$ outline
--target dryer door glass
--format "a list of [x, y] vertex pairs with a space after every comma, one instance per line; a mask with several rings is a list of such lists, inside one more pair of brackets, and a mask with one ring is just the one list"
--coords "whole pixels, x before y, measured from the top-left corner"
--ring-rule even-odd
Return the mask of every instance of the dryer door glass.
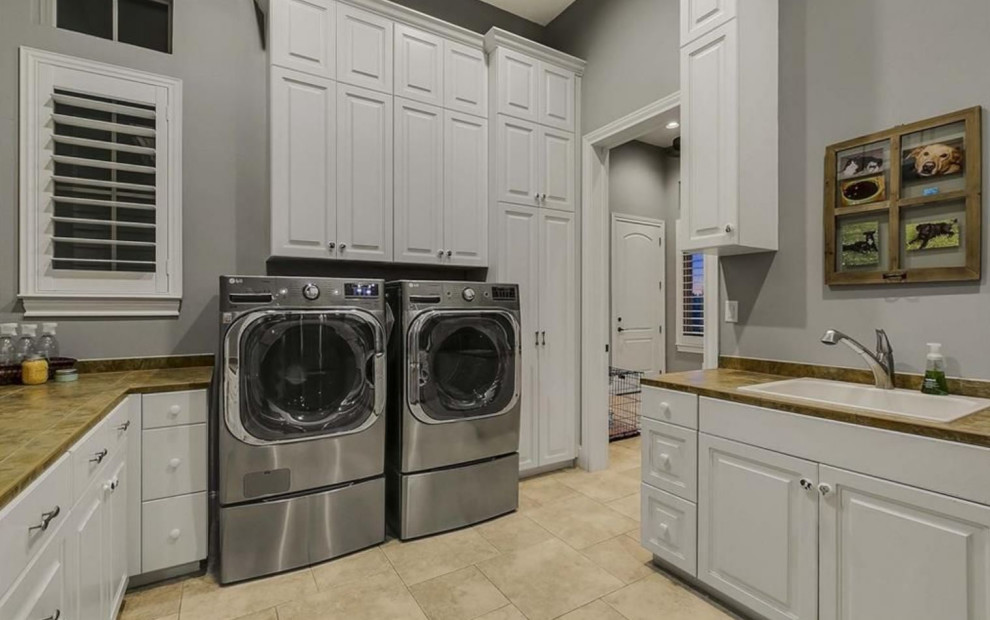
[[411, 351], [417, 358], [414, 366], [417, 370], [412, 389], [418, 404], [426, 415], [437, 421], [450, 421], [497, 415], [505, 412], [515, 402], [517, 386], [516, 327], [505, 313], [460, 313], [438, 313], [427, 316], [414, 334], [416, 345]]
[[289, 313], [263, 317], [247, 327], [241, 336], [241, 391], [240, 418], [244, 429], [256, 439], [275, 442], [311, 436], [341, 434], [361, 428], [375, 412], [376, 391], [385, 389], [384, 385], [377, 385], [376, 358], [380, 353], [380, 328], [374, 320], [355, 313]]

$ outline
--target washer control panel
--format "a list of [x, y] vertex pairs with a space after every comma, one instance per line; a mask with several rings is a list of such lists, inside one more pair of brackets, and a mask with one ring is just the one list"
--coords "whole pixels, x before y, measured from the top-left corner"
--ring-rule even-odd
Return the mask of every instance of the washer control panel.
[[318, 286], [312, 283], [307, 283], [302, 290], [303, 297], [308, 300], [312, 301], [318, 299], [320, 295], [320, 290]]

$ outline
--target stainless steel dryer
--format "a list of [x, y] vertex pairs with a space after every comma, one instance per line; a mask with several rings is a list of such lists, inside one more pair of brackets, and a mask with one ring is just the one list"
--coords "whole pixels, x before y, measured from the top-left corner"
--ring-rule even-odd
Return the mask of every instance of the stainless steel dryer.
[[518, 458], [521, 376], [518, 286], [481, 283], [403, 281], [386, 284], [386, 300], [399, 319], [390, 345], [387, 515], [390, 530], [403, 540], [461, 527], [515, 510], [518, 505]]
[[220, 283], [221, 344], [215, 369], [215, 411], [211, 421], [211, 463], [215, 502], [215, 543], [221, 583], [228, 583], [315, 563], [384, 541], [384, 465], [386, 382], [386, 312], [383, 282], [331, 279], [223, 276]]

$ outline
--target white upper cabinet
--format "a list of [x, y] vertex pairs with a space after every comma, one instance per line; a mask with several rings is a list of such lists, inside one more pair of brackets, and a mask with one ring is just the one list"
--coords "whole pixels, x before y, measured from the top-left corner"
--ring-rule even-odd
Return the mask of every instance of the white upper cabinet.
[[[699, 19], [707, 14], [706, 29], [681, 47], [682, 206], [678, 229], [679, 248], [686, 251], [714, 250], [721, 255], [777, 250], [778, 244], [778, 0], [749, 0], [739, 3], [722, 0], [683, 0], [682, 9]], [[743, 165], [759, 170], [743, 172]]]
[[337, 252], [339, 258], [366, 261], [390, 261], [392, 257], [393, 213], [393, 96], [341, 84], [338, 88], [337, 113]]
[[439, 37], [402, 24], [396, 24], [394, 28], [395, 52], [395, 72], [394, 95], [436, 106], [444, 105], [444, 41]]
[[443, 261], [444, 163], [444, 112], [441, 108], [397, 98], [395, 102], [395, 238], [394, 257], [397, 262], [438, 263]]
[[575, 139], [573, 133], [555, 130], [544, 127], [540, 129], [539, 148], [540, 206], [569, 211], [575, 211], [576, 199], [575, 162]]
[[821, 482], [829, 489], [821, 501], [820, 562], [820, 620], [835, 620], [861, 618], [895, 618], [899, 620], [985, 620], [990, 618], [990, 599], [987, 585], [990, 581], [990, 508], [983, 506], [822, 465], [820, 469]]
[[385, 17], [341, 3], [337, 5], [336, 17], [337, 27], [337, 66], [336, 77], [339, 81], [356, 86], [388, 93], [393, 91], [393, 22]]
[[736, 6], [737, 0], [681, 0], [680, 7], [680, 31], [681, 45], [685, 45], [693, 40], [725, 23], [736, 16]]
[[[698, 578], [709, 586], [770, 620], [811, 620], [818, 617], [818, 468], [815, 463], [723, 439], [701, 434], [699, 441], [698, 546]], [[877, 616], [856, 614], [856, 618], [898, 617], [884, 614]]]
[[270, 119], [271, 141], [271, 251], [273, 255], [319, 258], [333, 257], [336, 253], [328, 247], [336, 238], [335, 156], [336, 90], [334, 82], [274, 66], [272, 70]]
[[447, 110], [444, 117], [444, 168], [445, 174], [443, 208], [443, 222], [445, 259], [448, 264], [481, 267], [488, 265], [488, 123], [486, 119]]
[[540, 127], [535, 124], [500, 115], [497, 118], [497, 159], [496, 165], [497, 201], [531, 206], [539, 206], [541, 189], [539, 156], [540, 140]]
[[541, 61], [539, 71], [539, 123], [572, 132], [575, 128], [575, 73]]
[[336, 34], [334, 16], [336, 4], [333, 0], [273, 0], [271, 7], [270, 51], [272, 64], [326, 78], [333, 78], [335, 71]]
[[497, 104], [497, 112], [532, 122], [539, 122], [540, 61], [512, 50], [501, 48], [495, 54], [498, 87]]
[[488, 117], [488, 80], [486, 56], [482, 49], [447, 40], [445, 44], [444, 57], [444, 105], [447, 109], [483, 117]]

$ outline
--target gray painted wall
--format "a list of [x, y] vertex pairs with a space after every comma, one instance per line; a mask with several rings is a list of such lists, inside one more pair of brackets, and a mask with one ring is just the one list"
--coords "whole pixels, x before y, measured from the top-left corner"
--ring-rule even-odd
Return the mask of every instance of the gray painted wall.
[[666, 321], [665, 326], [667, 365], [668, 373], [700, 369], [702, 364], [701, 354], [679, 353], [676, 348], [676, 285], [678, 277], [678, 253], [676, 247], [676, 221], [679, 215], [679, 185], [680, 171], [679, 160], [666, 157], [660, 148], [641, 142], [633, 141], [615, 148], [610, 152], [609, 167], [609, 203], [611, 212], [663, 220], [666, 224]]
[[[848, 349], [822, 346], [817, 340], [827, 327], [836, 327], [872, 346], [874, 327], [888, 329], [901, 371], [923, 372], [926, 341], [943, 342], [950, 374], [990, 380], [990, 296], [985, 276], [982, 284], [840, 288], [829, 288], [823, 285], [822, 196], [822, 161], [826, 145], [877, 130], [976, 105], [990, 106], [990, 84], [983, 59], [990, 59], [990, 2], [973, 0], [933, 3], [926, 0], [788, 0], [780, 5], [780, 252], [723, 259], [723, 291], [740, 302], [740, 324], [720, 326], [722, 354], [855, 366], [861, 363]], [[984, 204], [984, 270], [990, 241]], [[989, 143], [985, 121], [983, 161], [987, 161]], [[989, 166], [984, 166], [984, 185], [988, 183]]]
[[582, 105], [582, 132], [587, 133], [679, 90], [679, 0], [578, 0], [546, 27], [546, 44], [589, 61], [583, 80]]
[[[184, 296], [179, 319], [60, 321], [59, 336], [64, 353], [81, 358], [170, 355], [213, 352], [217, 337], [217, 283], [220, 273], [264, 274], [269, 245], [266, 55], [261, 46], [253, 8], [249, 0], [177, 2], [174, 20], [174, 54], [168, 55], [41, 25], [39, 0], [0, 0], [0, 241], [0, 320], [19, 320], [17, 222], [18, 196], [18, 47], [23, 45], [182, 78], [184, 85], [183, 204]], [[482, 33], [494, 24], [535, 39], [543, 38], [541, 27], [476, 0], [399, 0], [403, 4]]]

